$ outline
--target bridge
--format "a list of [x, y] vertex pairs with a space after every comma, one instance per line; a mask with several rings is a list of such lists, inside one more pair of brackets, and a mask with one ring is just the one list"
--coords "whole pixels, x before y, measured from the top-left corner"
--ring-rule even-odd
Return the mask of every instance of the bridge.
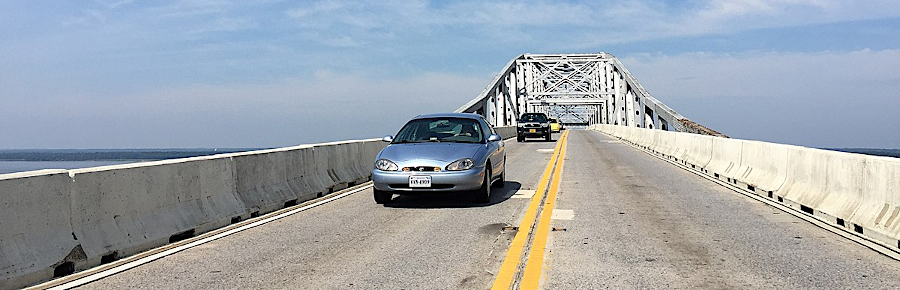
[[507, 138], [514, 136], [517, 116], [527, 112], [544, 112], [557, 117], [571, 129], [553, 135], [553, 142], [505, 142], [508, 160], [506, 182], [486, 204], [451, 195], [398, 196], [384, 206], [374, 203], [370, 180], [373, 158], [386, 144], [377, 139], [343, 141], [220, 155], [71, 170], [47, 170], [0, 175], [0, 289], [137, 288], [221, 289], [226, 288], [392, 289], [803, 288], [900, 289], [900, 160], [731, 138], [687, 119], [649, 94], [612, 54], [599, 54], [525, 54], [511, 60], [478, 96], [456, 111], [482, 114]]

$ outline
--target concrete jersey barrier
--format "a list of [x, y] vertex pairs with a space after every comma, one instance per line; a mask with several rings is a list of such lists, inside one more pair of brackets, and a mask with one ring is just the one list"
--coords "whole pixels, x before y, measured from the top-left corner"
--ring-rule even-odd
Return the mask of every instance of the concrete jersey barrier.
[[741, 190], [766, 198], [880, 244], [889, 249], [900, 252], [900, 160], [895, 158], [871, 156], [756, 141], [741, 140], [612, 125], [594, 125], [591, 129], [605, 133], [645, 149], [650, 153], [683, 165], [686, 169], [729, 184]]
[[100, 264], [103, 260], [110, 261], [169, 243], [173, 235], [180, 233], [200, 233], [209, 231], [229, 224], [232, 217], [245, 214], [244, 205], [234, 196], [234, 177], [233, 162], [227, 158], [201, 157], [73, 170], [69, 171], [73, 181], [71, 200], [73, 235], [84, 250], [85, 260], [73, 261], [77, 271]]
[[368, 139], [307, 145], [266, 150], [71, 170], [48, 170], [0, 175], [0, 200], [5, 206], [0, 218], [0, 289], [13, 289], [45, 281], [183, 239], [252, 217], [312, 199], [327, 193], [370, 180], [375, 155], [387, 144], [377, 139]]
[[68, 172], [61, 170], [44, 170], [31, 172], [0, 175], [0, 202], [4, 207], [0, 212], [0, 288], [7, 289], [25, 286], [30, 283], [45, 280], [53, 276], [55, 269], [60, 266], [66, 267], [71, 264], [62, 265], [68, 260], [83, 259], [84, 255], [82, 248], [73, 236], [74, 231], [71, 222], [72, 215], [70, 203], [72, 182]]
[[517, 133], [517, 127], [515, 126], [506, 126], [504, 127], [496, 127], [494, 128], [497, 133], [504, 139], [513, 138], [511, 137], [516, 137]]

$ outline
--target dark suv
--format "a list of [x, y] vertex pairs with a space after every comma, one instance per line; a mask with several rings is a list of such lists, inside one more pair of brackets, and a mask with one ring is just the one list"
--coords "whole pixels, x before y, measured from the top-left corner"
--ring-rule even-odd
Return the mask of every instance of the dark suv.
[[545, 113], [527, 113], [522, 115], [518, 121], [517, 130], [517, 141], [522, 142], [527, 138], [542, 137], [547, 141], [552, 141], [551, 137], [550, 124], [549, 119]]

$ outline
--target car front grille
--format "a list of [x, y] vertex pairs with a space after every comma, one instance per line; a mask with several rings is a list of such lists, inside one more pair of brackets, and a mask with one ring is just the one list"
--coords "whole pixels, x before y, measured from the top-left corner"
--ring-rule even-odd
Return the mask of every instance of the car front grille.
[[412, 166], [410, 167], [406, 167], [402, 168], [402, 171], [411, 172], [437, 172], [441, 171], [441, 167], [425, 166]]

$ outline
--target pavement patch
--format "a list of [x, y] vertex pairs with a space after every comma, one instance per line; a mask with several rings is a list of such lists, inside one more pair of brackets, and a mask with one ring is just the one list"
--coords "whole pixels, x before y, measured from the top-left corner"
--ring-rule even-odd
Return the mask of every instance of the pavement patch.
[[522, 198], [529, 199], [533, 197], [536, 191], [532, 190], [525, 190], [519, 189], [514, 192], [514, 194], [509, 198]]
[[574, 210], [566, 210], [556, 209], [552, 212], [551, 216], [551, 220], [573, 220], [574, 218]]

